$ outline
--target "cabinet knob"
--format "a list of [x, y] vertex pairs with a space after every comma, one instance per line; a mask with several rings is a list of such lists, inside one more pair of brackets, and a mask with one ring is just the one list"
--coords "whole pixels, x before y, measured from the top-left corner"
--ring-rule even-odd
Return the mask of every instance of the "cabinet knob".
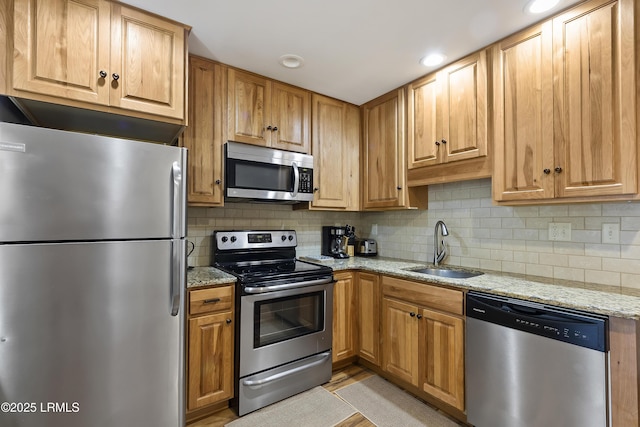
[[401, 186], [397, 186], [397, 190], [402, 190], [402, 187]]
[[444, 139], [441, 140], [442, 144], [446, 144], [448, 142]]
[[412, 312], [411, 312], [408, 314], [412, 317], [415, 317], [416, 315], [416, 313]]
[[227, 318], [226, 321], [227, 324], [229, 324], [233, 321], [231, 319]]
[[318, 187], [314, 187], [313, 190], [315, 192], [319, 191], [319, 188]]
[[107, 77], [107, 73], [105, 71], [101, 70], [99, 73], [100, 77], [104, 79], [105, 78]]
[[221, 180], [219, 179], [218, 178], [215, 182], [215, 184], [220, 185], [221, 184]]
[[267, 130], [271, 131], [272, 129], [272, 125], [271, 127], [270, 125], [266, 127], [266, 131]]
[[273, 131], [277, 131], [278, 129], [277, 125], [276, 127], [275, 125], [273, 128]]
[[557, 167], [554, 169], [556, 173], [558, 173], [562, 172], [562, 168], [558, 166], [559, 167]]
[[550, 169], [547, 168], [543, 170], [544, 174], [550, 174], [551, 170], [550, 172]]
[[438, 146], [440, 145], [440, 142], [439, 141], [435, 141], [435, 145]]
[[113, 80], [115, 80], [115, 81], [119, 80], [120, 76], [116, 73], [113, 73], [112, 76]]
[[421, 319], [423, 316], [421, 314], [417, 314], [416, 318], [417, 316], [417, 319]]

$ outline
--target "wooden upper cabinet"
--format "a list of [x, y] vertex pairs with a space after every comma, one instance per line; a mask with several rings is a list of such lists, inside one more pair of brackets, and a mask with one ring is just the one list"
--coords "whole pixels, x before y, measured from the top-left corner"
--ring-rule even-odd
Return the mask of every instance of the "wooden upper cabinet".
[[229, 140], [257, 145], [268, 146], [270, 142], [270, 132], [266, 128], [271, 116], [271, 105], [269, 101], [271, 97], [271, 85], [267, 79], [252, 74], [229, 68], [228, 73], [228, 136]]
[[442, 138], [440, 147], [444, 151], [443, 162], [449, 162], [487, 156], [487, 66], [486, 51], [482, 50], [446, 67], [442, 72]]
[[226, 66], [199, 57], [191, 56], [189, 72], [189, 120], [190, 126], [186, 127], [181, 140], [184, 147], [188, 148], [188, 204], [196, 206], [222, 206], [224, 202], [223, 169], [223, 144], [225, 140], [226, 96]]
[[554, 197], [554, 176], [543, 172], [553, 165], [553, 118], [552, 31], [551, 21], [542, 24], [508, 38], [494, 46], [493, 56], [494, 62], [494, 164], [493, 186], [494, 199], [502, 200], [544, 199]]
[[14, 0], [14, 9], [12, 87], [18, 93], [25, 91], [35, 95], [40, 94], [80, 101], [107, 105], [109, 101], [109, 85], [110, 79], [105, 73], [106, 79], [100, 76], [101, 71], [108, 74], [110, 70], [111, 17], [111, 3], [103, 0]]
[[353, 105], [317, 94], [312, 95], [312, 153], [314, 157], [314, 199], [311, 204], [311, 208], [329, 208], [354, 211], [359, 209], [359, 136], [360, 132], [359, 109]]
[[6, 83], [7, 78], [6, 73], [7, 49], [8, 27], [8, 23], [7, 6], [5, 1], [0, 6], [0, 94], [7, 94]]
[[273, 129], [271, 136], [271, 147], [279, 149], [304, 153], [309, 153], [311, 137], [310, 132], [311, 102], [311, 94], [306, 90], [274, 82], [272, 84], [272, 104], [271, 106], [272, 116], [271, 120]]
[[408, 168], [413, 169], [456, 161], [487, 156], [487, 65], [486, 52], [483, 50], [460, 60], [440, 71], [426, 76], [408, 85], [408, 149], [409, 155]]
[[408, 168], [413, 169], [442, 163], [442, 153], [440, 149], [442, 113], [437, 108], [440, 89], [437, 78], [437, 73], [434, 73], [408, 85], [408, 100], [407, 104], [408, 112]]
[[230, 68], [228, 72], [228, 136], [229, 140], [293, 151], [308, 153], [310, 149], [310, 131], [311, 97], [309, 92], [299, 88], [275, 82], [257, 75]]
[[184, 120], [186, 43], [185, 39], [186, 27], [124, 5], [103, 0], [15, 0], [13, 12], [13, 32], [11, 36], [14, 54], [10, 56], [11, 86], [7, 91], [13, 96], [113, 112], [110, 107], [179, 120]]
[[634, 26], [635, 2], [631, 0], [592, 0], [569, 10], [548, 21], [512, 36], [495, 46], [494, 85], [495, 121], [495, 167], [493, 195], [496, 201], [506, 204], [530, 203], [539, 200], [593, 200], [610, 196], [634, 195], [638, 193], [638, 144], [636, 134], [635, 30]]
[[110, 104], [117, 107], [180, 119], [184, 118], [184, 93], [186, 45], [184, 27], [120, 4], [113, 2], [111, 25], [112, 32], [110, 82], [112, 89]]
[[549, 166], [556, 175], [556, 196], [563, 197], [628, 194], [637, 193], [638, 178], [636, 129], [635, 32], [634, 24], [635, 0], [595, 0], [584, 3], [553, 19], [554, 78], [555, 164]]
[[362, 106], [363, 126], [362, 156], [363, 160], [363, 208], [379, 208], [400, 207], [404, 205], [405, 175], [405, 125], [404, 102], [404, 89], [399, 89], [382, 96]]

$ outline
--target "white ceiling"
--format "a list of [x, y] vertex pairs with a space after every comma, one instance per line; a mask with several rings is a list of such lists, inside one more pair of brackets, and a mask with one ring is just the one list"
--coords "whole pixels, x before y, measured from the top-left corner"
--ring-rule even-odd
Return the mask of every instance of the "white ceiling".
[[[433, 51], [443, 52], [450, 62], [496, 41], [545, 17], [523, 13], [527, 0], [180, 0], [123, 0], [124, 2], [192, 26], [189, 42], [189, 52], [359, 105], [432, 71], [418, 63], [420, 58]], [[284, 54], [294, 54], [304, 57], [305, 63], [300, 69], [287, 69], [277, 62]], [[560, 0], [560, 4], [545, 14], [550, 15], [582, 0]]]

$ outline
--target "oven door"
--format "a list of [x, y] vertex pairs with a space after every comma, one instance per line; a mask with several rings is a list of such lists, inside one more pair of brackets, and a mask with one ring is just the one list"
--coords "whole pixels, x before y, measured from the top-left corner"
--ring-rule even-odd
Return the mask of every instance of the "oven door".
[[333, 280], [330, 276], [325, 282], [309, 286], [290, 284], [288, 289], [241, 296], [239, 346], [239, 378], [332, 349]]

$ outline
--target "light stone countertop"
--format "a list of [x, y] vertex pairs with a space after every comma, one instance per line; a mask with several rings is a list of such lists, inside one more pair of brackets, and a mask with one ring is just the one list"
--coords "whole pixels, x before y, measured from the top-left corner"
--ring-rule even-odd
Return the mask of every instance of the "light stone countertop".
[[[510, 297], [523, 299], [540, 303], [630, 319], [640, 319], [640, 291], [631, 289], [543, 278], [539, 277], [522, 276], [485, 270], [483, 275], [464, 279], [448, 278], [418, 273], [407, 270], [429, 266], [427, 263], [375, 257], [352, 257], [344, 260], [332, 260], [315, 263], [332, 267], [334, 271], [357, 270], [383, 274], [416, 281], [423, 281], [461, 290], [472, 290]], [[233, 283], [235, 278], [212, 267], [196, 267], [188, 272], [188, 289], [218, 284]], [[449, 266], [454, 269], [469, 270], [461, 267]], [[313, 260], [301, 257], [302, 260], [313, 262]]]

